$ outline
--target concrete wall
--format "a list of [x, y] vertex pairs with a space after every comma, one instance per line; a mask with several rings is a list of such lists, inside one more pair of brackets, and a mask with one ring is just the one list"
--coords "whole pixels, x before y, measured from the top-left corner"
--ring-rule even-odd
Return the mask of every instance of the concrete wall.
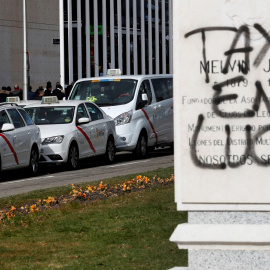
[[[60, 46], [53, 44], [53, 39], [59, 39], [59, 1], [51, 0], [27, 0], [27, 49], [30, 53], [31, 64], [29, 73], [30, 79], [30, 84], [34, 91], [40, 85], [45, 86], [47, 81], [51, 81], [54, 87], [55, 82], [60, 80]], [[13, 0], [0, 0], [0, 87], [5, 86], [13, 86], [18, 83], [21, 88], [23, 84], [23, 7], [23, 1]]]

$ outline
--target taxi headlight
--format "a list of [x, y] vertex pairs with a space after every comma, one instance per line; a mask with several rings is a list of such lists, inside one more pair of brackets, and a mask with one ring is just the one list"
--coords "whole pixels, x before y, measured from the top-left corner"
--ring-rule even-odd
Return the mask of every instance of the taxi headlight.
[[64, 139], [64, 135], [57, 135], [59, 136], [54, 136], [45, 138], [42, 143], [42, 145], [53, 144], [58, 144], [62, 143], [63, 139]]
[[119, 125], [121, 125], [126, 124], [130, 122], [132, 118], [133, 112], [131, 109], [130, 111], [123, 113], [116, 117], [114, 120], [116, 126]]

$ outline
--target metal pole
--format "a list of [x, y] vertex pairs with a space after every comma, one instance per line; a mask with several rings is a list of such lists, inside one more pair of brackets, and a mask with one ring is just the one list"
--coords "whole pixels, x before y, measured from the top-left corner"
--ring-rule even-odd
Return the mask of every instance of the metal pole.
[[107, 72], [107, 62], [108, 58], [107, 53], [107, 27], [106, 12], [107, 8], [106, 7], [106, 0], [102, 0], [102, 17], [103, 31], [102, 35], [103, 41], [103, 76], [105, 76]]
[[172, 0], [169, 0], [169, 73], [172, 74], [173, 72], [173, 23]]
[[110, 68], [114, 69], [115, 67], [115, 43], [114, 31], [115, 33], [114, 26], [114, 0], [110, 0], [110, 45], [111, 51], [110, 49], [111, 63]]
[[73, 37], [72, 14], [72, 0], [68, 0], [68, 50], [69, 68], [69, 82], [71, 82], [74, 80], [73, 73]]
[[77, 59], [78, 75], [78, 79], [81, 79], [82, 77], [82, 34], [81, 29], [82, 31], [81, 16], [81, 0], [77, 0], [77, 42], [78, 46], [77, 47]]
[[122, 14], [121, 10], [122, 10], [121, 4], [121, 0], [117, 0], [117, 8], [118, 26], [118, 67], [121, 71], [123, 75], [123, 54], [122, 37]]
[[152, 45], [152, 1], [148, 0], [148, 74], [153, 74], [153, 64]]
[[130, 75], [130, 2], [128, 1], [126, 1], [126, 74], [129, 75]]
[[159, 64], [160, 66], [159, 57], [159, 7], [158, 0], [155, 0], [155, 66], [156, 74], [159, 74]]
[[27, 88], [28, 84], [27, 79], [27, 35], [26, 12], [26, 0], [23, 0], [23, 99], [26, 100], [28, 99], [27, 94], [28, 94], [28, 90]]
[[141, 0], [141, 74], [144, 75], [145, 73], [145, 22], [144, 5], [144, 0]]
[[86, 26], [86, 77], [90, 77], [91, 75], [91, 65], [90, 46], [90, 11], [89, 0], [85, 0], [85, 8]]
[[65, 66], [64, 49], [64, 5], [63, 0], [60, 0], [59, 3], [59, 16], [60, 34], [60, 82], [64, 89], [65, 85]]
[[98, 33], [98, 4], [97, 0], [94, 0], [94, 63], [95, 77], [98, 77], [99, 75], [99, 50]]

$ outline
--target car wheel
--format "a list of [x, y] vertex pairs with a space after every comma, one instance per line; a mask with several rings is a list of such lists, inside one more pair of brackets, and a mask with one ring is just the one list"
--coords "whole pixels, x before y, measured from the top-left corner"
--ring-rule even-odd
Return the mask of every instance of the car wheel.
[[31, 173], [32, 174], [36, 174], [38, 170], [39, 166], [39, 153], [37, 149], [38, 148], [33, 147], [31, 150], [30, 157], [29, 166], [29, 170]]
[[146, 135], [143, 133], [141, 133], [138, 140], [136, 147], [133, 152], [134, 156], [138, 158], [143, 158], [147, 156], [147, 142]]
[[77, 146], [74, 144], [73, 143], [70, 147], [68, 155], [68, 159], [67, 163], [68, 169], [70, 169], [74, 170], [78, 168], [79, 156], [79, 154]]
[[170, 146], [170, 151], [173, 155], [174, 153], [174, 144], [173, 142]]
[[109, 138], [107, 142], [105, 157], [106, 157], [106, 161], [109, 163], [113, 163], [115, 159], [115, 145], [113, 139]]

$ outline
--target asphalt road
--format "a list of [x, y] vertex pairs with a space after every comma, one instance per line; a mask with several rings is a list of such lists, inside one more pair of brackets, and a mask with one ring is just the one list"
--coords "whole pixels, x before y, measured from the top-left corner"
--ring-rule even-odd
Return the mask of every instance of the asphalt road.
[[117, 153], [116, 158], [116, 162], [110, 165], [104, 165], [102, 158], [98, 157], [82, 160], [80, 163], [79, 169], [74, 171], [68, 171], [61, 165], [47, 167], [42, 169], [36, 177], [29, 177], [28, 173], [24, 170], [4, 171], [1, 176], [0, 187], [0, 198], [42, 189], [67, 185], [72, 184], [100, 180], [117, 176], [141, 173], [153, 170], [160, 168], [164, 168], [173, 166], [174, 158], [173, 154], [170, 151], [168, 147], [163, 149], [157, 149], [149, 154], [148, 159], [135, 160], [130, 152], [125, 152]]

